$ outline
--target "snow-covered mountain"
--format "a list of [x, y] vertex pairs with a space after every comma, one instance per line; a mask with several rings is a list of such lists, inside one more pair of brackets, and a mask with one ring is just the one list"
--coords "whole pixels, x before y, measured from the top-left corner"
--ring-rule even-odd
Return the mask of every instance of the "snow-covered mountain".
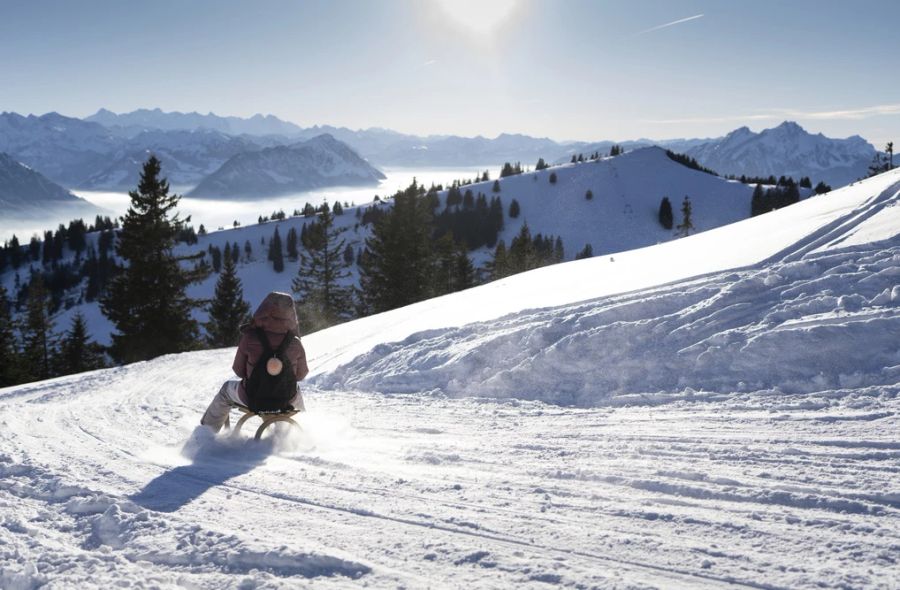
[[308, 409], [299, 432], [282, 433], [258, 444], [191, 430], [230, 369], [233, 349], [192, 353], [0, 391], [0, 501], [4, 507], [0, 538], [0, 586], [7, 588], [59, 587], [104, 588], [124, 579], [161, 587], [436, 587], [759, 588], [891, 588], [896, 582], [896, 541], [900, 533], [896, 433], [900, 427], [900, 283], [900, 176], [900, 169], [775, 212], [661, 245], [541, 269], [304, 336], [312, 373], [303, 387]]
[[239, 154], [260, 150], [264, 146], [245, 136], [236, 137], [212, 130], [200, 129], [194, 131], [176, 130], [167, 131], [155, 130], [144, 131], [126, 141], [110, 159], [107, 166], [86, 178], [79, 186], [87, 189], [130, 190], [138, 183], [142, 167], [151, 153], [157, 156], [165, 168], [167, 177], [171, 184], [179, 186], [193, 186], [215, 171], [231, 158]]
[[791, 176], [797, 179], [808, 175], [814, 182], [823, 181], [835, 187], [843, 186], [866, 176], [868, 166], [876, 152], [875, 148], [861, 137], [855, 136], [845, 139], [828, 138], [821, 134], [811, 134], [795, 123], [786, 121], [779, 126], [756, 133], [745, 127], [734, 130], [723, 138], [688, 147], [685, 152], [703, 165], [721, 174], [759, 176]]
[[0, 114], [0, 150], [66, 187], [78, 186], [81, 181], [93, 171], [107, 165], [111, 156], [122, 142], [101, 125], [52, 113], [39, 116], [30, 115], [26, 117], [14, 113], [4, 112]]
[[269, 147], [258, 151], [241, 153], [228, 160], [217, 170], [202, 180], [189, 195], [196, 197], [211, 197], [226, 198], [267, 196], [332, 186], [374, 185], [385, 176], [367, 162], [348, 146], [329, 135], [324, 134], [306, 141], [288, 146]]
[[257, 114], [248, 118], [230, 116], [222, 117], [211, 112], [205, 115], [195, 112], [186, 113], [176, 112], [165, 112], [158, 108], [152, 109], [140, 109], [127, 113], [117, 114], [101, 107], [95, 114], [85, 118], [86, 121], [95, 122], [129, 135], [136, 135], [146, 130], [211, 130], [231, 135], [293, 135], [303, 131], [300, 127], [292, 123], [284, 121], [272, 115]]
[[38, 172], [15, 160], [7, 154], [0, 152], [0, 209], [6, 219], [19, 218], [44, 217], [62, 212], [78, 216], [93, 215], [102, 211], [74, 195], [62, 187], [54, 183]]
[[[38, 117], [4, 113], [0, 117], [0, 149], [67, 187], [118, 190], [132, 186], [139, 161], [154, 150], [170, 170], [170, 181], [176, 185], [193, 185], [235, 155], [271, 147], [294, 145], [297, 140], [328, 134], [349, 146], [375, 166], [398, 166], [498, 165], [506, 161], [532, 166], [542, 156], [547, 162], [567, 162], [573, 154], [607, 153], [614, 142], [562, 142], [516, 134], [502, 134], [495, 138], [447, 136], [417, 136], [376, 128], [357, 130], [328, 126], [304, 128], [272, 117], [257, 116], [247, 119], [145, 109], [120, 115], [103, 110], [83, 121], [51, 113]], [[705, 166], [723, 174], [758, 176], [805, 176], [838, 187], [864, 176], [876, 150], [862, 138], [834, 139], [808, 133], [794, 123], [787, 123], [755, 134], [744, 126], [719, 139], [641, 140], [616, 142], [630, 151], [655, 144], [692, 156]]]
[[533, 165], [541, 156], [548, 162], [565, 163], [575, 154], [607, 153], [614, 144], [630, 150], [656, 145], [690, 155], [703, 165], [725, 175], [810, 177], [838, 188], [865, 176], [876, 149], [859, 136], [842, 139], [828, 138], [821, 134], [811, 134], [792, 121], [756, 133], [743, 126], [723, 137], [707, 139], [638, 140], [585, 142], [562, 142], [519, 134], [501, 134], [495, 138], [447, 136], [417, 136], [376, 128], [358, 130], [329, 126], [302, 127], [273, 118], [269, 126], [260, 125], [261, 115], [248, 119], [142, 109], [128, 114], [116, 115], [102, 109], [87, 120], [109, 125], [116, 132], [122, 132], [120, 126], [126, 121], [133, 133], [146, 129], [214, 129], [228, 134], [270, 135], [269, 142], [288, 145], [292, 138], [309, 138], [326, 133], [347, 144], [377, 166], [438, 166], [499, 164], [507, 161]]
[[25, 117], [12, 113], [1, 113], [0, 118], [0, 150], [44, 174], [52, 180], [65, 186], [88, 189], [121, 190], [135, 187], [140, 167], [150, 152], [156, 153], [166, 167], [170, 182], [175, 185], [193, 185], [236, 154], [260, 149], [272, 142], [242, 136], [238, 137], [207, 129], [193, 131], [153, 129], [128, 136], [115, 133], [100, 124], [51, 113], [38, 117], [32, 115]]

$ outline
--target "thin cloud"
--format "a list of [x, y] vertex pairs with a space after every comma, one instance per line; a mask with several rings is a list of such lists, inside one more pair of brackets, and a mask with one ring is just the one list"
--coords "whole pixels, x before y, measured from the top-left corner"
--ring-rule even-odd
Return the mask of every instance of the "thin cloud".
[[763, 113], [748, 115], [735, 115], [711, 117], [706, 117], [654, 120], [646, 121], [651, 123], [666, 124], [705, 123], [723, 123], [747, 121], [763, 121], [785, 119], [784, 118], [814, 120], [859, 120], [879, 116], [900, 115], [900, 104], [888, 104], [861, 108], [827, 111], [806, 111], [791, 109], [778, 109]]
[[702, 18], [704, 17], [704, 13], [688, 17], [667, 23], [650, 28], [636, 33], [636, 35], [642, 35], [687, 22]]
[[413, 71], [419, 71], [424, 69], [429, 68], [437, 64], [438, 60], [434, 59], [430, 59], [413, 68]]

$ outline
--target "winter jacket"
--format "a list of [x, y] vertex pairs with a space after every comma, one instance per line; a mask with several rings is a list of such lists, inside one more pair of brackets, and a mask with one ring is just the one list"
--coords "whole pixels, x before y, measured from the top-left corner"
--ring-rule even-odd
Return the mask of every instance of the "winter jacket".
[[256, 327], [264, 329], [270, 346], [274, 349], [278, 348], [285, 337], [293, 338], [285, 353], [291, 363], [297, 380], [303, 380], [309, 371], [307, 364], [305, 351], [298, 335], [298, 322], [293, 300], [289, 294], [272, 292], [265, 298], [256, 311], [250, 323], [242, 327], [242, 333], [233, 364], [233, 369], [236, 375], [241, 378], [239, 393], [240, 398], [246, 405], [247, 399], [245, 385], [263, 351], [263, 347], [257, 336]]

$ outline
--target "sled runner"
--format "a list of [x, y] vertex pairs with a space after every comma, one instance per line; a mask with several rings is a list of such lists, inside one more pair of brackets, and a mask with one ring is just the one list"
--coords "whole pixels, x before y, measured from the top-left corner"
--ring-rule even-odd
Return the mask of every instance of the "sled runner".
[[[230, 434], [233, 438], [238, 436], [242, 427], [246, 421], [255, 416], [262, 419], [262, 423], [258, 428], [255, 435], [255, 440], [259, 440], [266, 429], [271, 425], [280, 422], [286, 422], [299, 429], [299, 424], [291, 418], [300, 412], [300, 410], [291, 409], [287, 410], [266, 410], [254, 411], [244, 406], [237, 405], [233, 406], [243, 413], [241, 417]], [[230, 428], [230, 415], [226, 420], [225, 426]]]

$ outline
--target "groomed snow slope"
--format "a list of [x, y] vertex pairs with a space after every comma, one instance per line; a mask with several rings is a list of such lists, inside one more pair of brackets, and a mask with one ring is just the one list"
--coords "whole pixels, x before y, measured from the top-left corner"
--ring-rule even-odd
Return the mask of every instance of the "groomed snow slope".
[[[444, 587], [789, 588], [896, 588], [900, 534], [900, 388], [898, 340], [900, 311], [899, 171], [764, 216], [661, 246], [545, 269], [305, 337], [315, 375], [306, 389], [308, 407], [303, 434], [282, 435], [257, 444], [191, 433], [201, 412], [229, 370], [231, 350], [193, 353], [0, 391], [0, 588], [107, 588], [119, 583], [148, 588]], [[474, 392], [503, 399], [464, 397]]]

